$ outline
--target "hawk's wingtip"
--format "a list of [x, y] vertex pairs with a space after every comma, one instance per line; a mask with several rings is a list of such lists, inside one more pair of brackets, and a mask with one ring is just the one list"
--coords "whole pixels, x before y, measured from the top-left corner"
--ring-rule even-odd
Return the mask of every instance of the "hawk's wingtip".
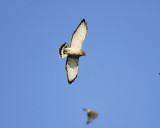
[[88, 31], [87, 22], [84, 20], [86, 19], [83, 19], [80, 24], [83, 23], [86, 25]]
[[75, 79], [74, 79], [70, 81], [69, 79], [68, 82], [70, 84], [72, 84], [72, 82], [74, 82]]
[[84, 20], [83, 18], [81, 22], [85, 22], [85, 18]]
[[73, 80], [69, 80], [68, 78], [68, 83], [71, 84], [73, 83], [71, 82], [75, 82], [73, 81], [77, 78], [77, 74], [76, 76]]
[[74, 81], [68, 81], [69, 85], [70, 84]]

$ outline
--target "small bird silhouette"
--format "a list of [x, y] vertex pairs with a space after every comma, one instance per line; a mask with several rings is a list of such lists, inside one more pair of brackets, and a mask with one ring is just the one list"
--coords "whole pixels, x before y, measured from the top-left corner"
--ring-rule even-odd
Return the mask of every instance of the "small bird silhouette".
[[86, 123], [88, 124], [94, 119], [98, 116], [98, 113], [92, 110], [91, 110], [84, 108], [82, 109], [87, 112], [88, 118], [87, 122]]

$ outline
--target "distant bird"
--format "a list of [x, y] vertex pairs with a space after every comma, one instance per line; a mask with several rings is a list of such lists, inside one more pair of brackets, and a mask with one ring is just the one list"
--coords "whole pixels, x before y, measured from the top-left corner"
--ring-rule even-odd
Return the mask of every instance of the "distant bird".
[[94, 119], [98, 116], [98, 113], [92, 110], [87, 109], [83, 108], [83, 110], [87, 112], [88, 117], [87, 124], [88, 124]]
[[84, 56], [87, 54], [81, 49], [82, 47], [82, 45], [86, 35], [88, 27], [87, 26], [87, 22], [86, 24], [85, 19], [83, 19], [80, 24], [79, 24], [77, 28], [72, 35], [72, 37], [70, 43], [70, 47], [65, 41], [64, 45], [63, 43], [59, 49], [59, 55], [61, 59], [67, 57], [66, 63], [66, 67], [65, 65], [68, 81], [69, 85], [70, 84], [76, 79], [78, 72], [78, 66], [79, 58], [80, 56]]

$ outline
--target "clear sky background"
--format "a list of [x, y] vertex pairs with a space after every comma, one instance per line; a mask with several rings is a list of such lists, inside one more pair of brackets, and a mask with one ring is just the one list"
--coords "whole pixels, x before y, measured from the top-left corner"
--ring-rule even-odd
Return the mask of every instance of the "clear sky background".
[[[0, 3], [0, 128], [94, 128], [160, 128], [160, 32], [160, 0], [119, 0], [93, 1], [79, 0], [81, 1], [41, 0], [1, 0]], [[77, 79], [70, 85], [68, 84], [65, 69], [65, 59], [60, 59], [58, 55], [58, 50], [62, 43], [66, 42], [69, 43], [73, 32], [84, 17], [88, 25], [88, 31], [82, 48], [88, 55], [80, 58], [79, 65], [79, 71]], [[95, 110], [99, 113], [99, 117], [90, 124], [86, 126], [87, 117], [86, 113], [82, 110], [83, 107]]]

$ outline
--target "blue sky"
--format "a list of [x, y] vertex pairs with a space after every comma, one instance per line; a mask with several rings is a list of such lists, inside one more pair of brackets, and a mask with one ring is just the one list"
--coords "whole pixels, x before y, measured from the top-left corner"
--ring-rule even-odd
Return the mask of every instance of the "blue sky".
[[[88, 127], [101, 128], [160, 128], [160, 58], [160, 1], [156, 0], [125, 0], [87, 1], [83, 0], [79, 1], [27, 0], [16, 0], [12, 1], [6, 0], [0, 2], [0, 88], [0, 128], [76, 128]], [[73, 32], [84, 17], [88, 25], [88, 31], [82, 48], [88, 55], [80, 58], [79, 65], [79, 71], [77, 79], [70, 85], [68, 84], [65, 69], [65, 59], [61, 60], [58, 55], [58, 48], [65, 42], [69, 43]], [[99, 117], [90, 124], [86, 125], [87, 115], [82, 109], [83, 107], [93, 109], [99, 113]]]

